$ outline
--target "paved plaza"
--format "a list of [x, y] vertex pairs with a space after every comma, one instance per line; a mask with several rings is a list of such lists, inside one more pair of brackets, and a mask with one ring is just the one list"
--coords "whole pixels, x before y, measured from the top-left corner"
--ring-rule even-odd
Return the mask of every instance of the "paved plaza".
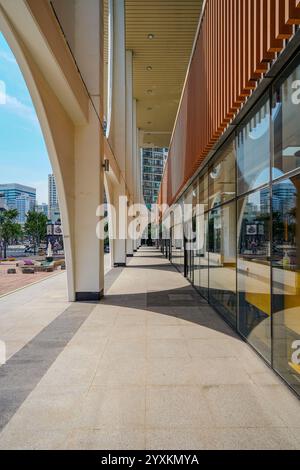
[[99, 303], [68, 303], [66, 299], [66, 273], [59, 275], [2, 298], [0, 302], [0, 339], [7, 344], [8, 362], [0, 368], [0, 449], [295, 449], [300, 447], [300, 402], [249, 346], [240, 339], [157, 250], [144, 248], [139, 250], [125, 268], [112, 269], [106, 276], [106, 297]]
[[[60, 268], [52, 272], [47, 272], [37, 271], [32, 274], [23, 274], [20, 268], [16, 267], [17, 261], [9, 261], [5, 262], [0, 262], [0, 297], [7, 294], [35, 283], [48, 278], [54, 275], [61, 274]], [[104, 270], [106, 274], [111, 268], [111, 256], [109, 252], [104, 255]], [[11, 268], [17, 269], [15, 274], [8, 274], [7, 270]]]

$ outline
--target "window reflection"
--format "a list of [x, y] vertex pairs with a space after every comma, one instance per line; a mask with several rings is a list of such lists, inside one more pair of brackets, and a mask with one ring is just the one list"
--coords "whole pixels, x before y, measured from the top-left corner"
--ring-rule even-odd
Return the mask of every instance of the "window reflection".
[[235, 167], [235, 155], [234, 144], [233, 142], [223, 150], [209, 170], [209, 206], [212, 208], [235, 197], [235, 176], [236, 172]]
[[199, 197], [199, 204], [203, 205], [203, 207], [202, 209], [204, 213], [208, 208], [208, 174], [206, 171], [205, 175], [201, 176], [199, 180], [199, 185], [198, 189]]
[[209, 281], [209, 295], [210, 303], [235, 326], [236, 324], [236, 238], [235, 234], [236, 228], [236, 204], [233, 202], [218, 208], [211, 211], [209, 222], [209, 268], [210, 272]]
[[276, 90], [273, 99], [272, 112], [274, 131], [274, 149], [273, 178], [274, 178], [300, 167], [300, 124], [299, 115], [300, 111], [299, 94], [293, 87], [295, 82], [300, 79], [300, 65], [284, 81]]
[[270, 110], [269, 102], [266, 97], [258, 111], [255, 111], [238, 133], [237, 138], [237, 166], [238, 194], [242, 194], [265, 184], [269, 181], [270, 177], [269, 173], [270, 165]]
[[196, 218], [197, 240], [197, 247], [196, 251], [197, 263], [197, 272], [198, 270], [197, 278], [198, 284], [195, 284], [201, 294], [204, 298], [208, 299], [208, 283], [209, 275], [208, 268], [209, 270], [208, 261], [208, 213], [202, 213]]
[[281, 375], [285, 377], [294, 388], [300, 392], [300, 231], [298, 223], [300, 214], [300, 176], [278, 182], [273, 187], [273, 201], [272, 205], [273, 215], [273, 238], [272, 261], [273, 287], [273, 355], [274, 367]]
[[270, 197], [268, 188], [264, 188], [238, 201], [238, 249], [237, 272], [238, 300], [239, 309], [238, 326], [240, 333], [248, 339], [259, 352], [269, 361], [271, 360], [271, 322], [270, 318], [271, 312], [270, 285], [270, 210], [269, 203]]
[[183, 240], [183, 236], [182, 225], [180, 224], [176, 224], [172, 229], [172, 261], [179, 271], [182, 272], [184, 271], [184, 255]]
[[[299, 86], [293, 88], [295, 81], [300, 80], [300, 66], [287, 70], [275, 90], [272, 102], [272, 119], [270, 115], [269, 93], [244, 122], [236, 134], [234, 142], [220, 150], [212, 164], [207, 165], [194, 185], [186, 192], [185, 201], [193, 206], [187, 221], [187, 238], [194, 242], [190, 253], [186, 248], [182, 223], [173, 228], [173, 261], [184, 272], [199, 291], [224, 317], [231, 322], [265, 359], [270, 362], [272, 349], [272, 365], [300, 396], [300, 175], [300, 99]], [[293, 171], [289, 179], [284, 174]], [[271, 121], [273, 134], [271, 140], [270, 125]], [[272, 155], [269, 148], [274, 144]], [[270, 183], [270, 172], [273, 179]]]

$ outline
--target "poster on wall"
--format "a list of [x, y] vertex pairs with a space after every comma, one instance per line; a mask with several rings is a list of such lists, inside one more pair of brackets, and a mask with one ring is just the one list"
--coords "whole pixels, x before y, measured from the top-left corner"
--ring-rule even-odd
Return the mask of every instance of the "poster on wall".
[[255, 224], [249, 224], [247, 225], [246, 226], [246, 234], [250, 236], [257, 235], [257, 225]]
[[62, 235], [62, 229], [61, 225], [56, 224], [54, 225], [53, 234], [56, 235]]

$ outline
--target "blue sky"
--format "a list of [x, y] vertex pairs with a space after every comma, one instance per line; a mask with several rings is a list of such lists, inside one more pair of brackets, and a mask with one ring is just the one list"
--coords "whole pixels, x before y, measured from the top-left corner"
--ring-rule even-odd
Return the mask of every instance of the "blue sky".
[[[48, 156], [43, 137], [31, 98], [21, 72], [12, 53], [3, 36], [0, 31], [0, 183], [20, 183], [35, 187], [37, 190], [37, 198], [39, 203], [43, 202], [47, 202], [47, 185], [48, 173], [52, 172]], [[3, 105], [3, 82], [6, 90], [6, 97], [5, 102]]]

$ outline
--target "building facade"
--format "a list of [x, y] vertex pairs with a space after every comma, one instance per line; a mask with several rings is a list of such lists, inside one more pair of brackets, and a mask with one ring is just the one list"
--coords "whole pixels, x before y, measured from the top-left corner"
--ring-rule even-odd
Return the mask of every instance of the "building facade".
[[48, 217], [48, 204], [44, 203], [40, 204], [39, 203], [36, 207], [36, 211], [40, 213], [42, 213]]
[[151, 205], [158, 202], [157, 201], [164, 167], [168, 152], [168, 148], [142, 148], [142, 184], [144, 200], [147, 207], [150, 209]]
[[[15, 2], [0, 0], [1, 27], [22, 60], [23, 69], [35, 100], [59, 188], [67, 263], [69, 300], [100, 300], [104, 291], [103, 241], [95, 236], [99, 205], [103, 203], [104, 186], [110, 203], [114, 204], [116, 216], [111, 218], [113, 238], [112, 253], [114, 266], [126, 266], [127, 260], [138, 249], [140, 240], [132, 240], [125, 229], [133, 220], [138, 228], [141, 223], [140, 212], [125, 212], [132, 203], [146, 202], [148, 206], [155, 200], [160, 178], [159, 202], [162, 208], [173, 204], [193, 206], [191, 214], [185, 221], [172, 224], [164, 250], [174, 263], [198, 290], [233, 327], [295, 391], [299, 394], [300, 360], [300, 275], [299, 248], [300, 100], [299, 86], [300, 22], [299, 0], [195, 0], [183, 1], [113, 0], [109, 2], [22, 0]], [[145, 151], [144, 171], [140, 167], [140, 149], [147, 147], [169, 149], [165, 167], [156, 164], [152, 149]], [[49, 175], [49, 213], [57, 204], [56, 184]], [[141, 195], [141, 174], [144, 182], [144, 199]], [[127, 199], [126, 203], [118, 205], [121, 198]], [[161, 213], [162, 224], [167, 214]]]
[[7, 208], [6, 203], [6, 199], [4, 193], [0, 193], [0, 211], [6, 210]]
[[48, 177], [48, 219], [52, 221], [54, 224], [59, 218], [60, 220], [60, 212], [58, 199], [57, 188], [54, 174], [49, 174]]
[[[271, 15], [267, 5], [255, 16], [251, 8], [258, 2], [249, 2], [249, 27], [248, 31], [236, 30], [229, 34], [230, 14], [216, 2], [207, 2], [198, 34], [172, 140], [168, 159], [160, 193], [160, 203], [178, 204], [191, 215], [171, 223], [171, 231], [166, 230], [168, 240], [162, 241], [163, 251], [183, 275], [187, 277], [197, 290], [215, 309], [263, 358], [288, 384], [300, 396], [300, 232], [299, 228], [300, 206], [300, 103], [299, 94], [300, 72], [299, 31], [294, 24], [299, 22], [300, 12], [292, 2], [282, 2], [284, 12], [278, 3], [277, 19]], [[222, 62], [222, 55], [212, 62], [213, 49], [201, 47], [215, 25], [219, 22], [221, 41], [218, 46], [228, 56], [231, 67], [228, 81], [228, 62]], [[198, 96], [195, 87], [195, 76], [203, 76], [208, 95]], [[201, 60], [221, 80], [210, 83]], [[257, 56], [252, 40], [255, 36], [261, 48]], [[243, 9], [233, 11], [238, 21], [242, 21]], [[240, 50], [236, 50], [231, 41], [238, 39]], [[267, 18], [271, 18], [272, 28], [267, 31]], [[193, 94], [195, 101], [186, 101]], [[285, 45], [285, 54], [280, 54]]]
[[10, 184], [0, 184], [0, 192], [2, 196], [2, 200], [4, 204], [7, 209], [17, 209], [19, 212], [19, 218], [18, 216], [19, 223], [25, 223], [25, 215], [29, 210], [33, 210], [36, 204], [36, 189], [31, 187], [15, 183]]
[[34, 204], [30, 196], [26, 195], [27, 194], [23, 194], [16, 197], [16, 208], [18, 212], [17, 221], [19, 224], [24, 225], [26, 221], [27, 215], [27, 213], [35, 208]]

